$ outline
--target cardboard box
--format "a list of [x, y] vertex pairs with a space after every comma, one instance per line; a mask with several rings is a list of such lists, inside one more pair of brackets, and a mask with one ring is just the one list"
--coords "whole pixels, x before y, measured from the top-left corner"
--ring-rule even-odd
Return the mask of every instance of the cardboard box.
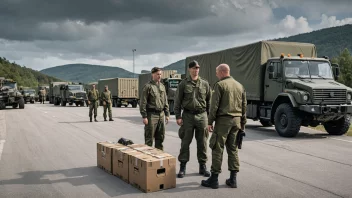
[[124, 181], [128, 183], [129, 183], [129, 155], [133, 153], [137, 153], [140, 152], [129, 147], [123, 146], [125, 147], [117, 147], [113, 148], [113, 175], [117, 176]]
[[103, 142], [98, 142], [97, 145], [97, 166], [103, 169], [112, 174], [112, 149], [116, 147], [124, 147], [126, 146], [117, 143]]
[[[171, 155], [155, 149], [146, 149], [148, 150], [140, 151], [137, 153], [131, 153], [129, 157], [129, 183], [144, 192], [154, 192], [167, 189], [174, 188], [176, 187], [176, 167], [175, 169], [176, 162], [176, 158]], [[142, 153], [146, 151], [148, 153]], [[140, 146], [136, 148], [141, 148]]]

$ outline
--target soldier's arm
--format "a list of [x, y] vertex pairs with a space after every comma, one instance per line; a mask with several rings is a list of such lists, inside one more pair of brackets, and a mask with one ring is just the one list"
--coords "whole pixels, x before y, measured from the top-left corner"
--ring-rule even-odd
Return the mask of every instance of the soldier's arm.
[[246, 114], [247, 106], [246, 93], [245, 89], [243, 89], [242, 98], [242, 112], [241, 123], [241, 127], [243, 131], [244, 129], [244, 127], [247, 122]]
[[146, 84], [143, 88], [143, 89], [140, 100], [140, 113], [142, 116], [142, 118], [147, 118], [147, 110], [146, 112], [147, 99], [149, 92], [148, 87]]
[[170, 114], [168, 100], [167, 95], [165, 90], [164, 94], [165, 100], [164, 110], [163, 108], [166, 117], [169, 117]]
[[220, 102], [222, 92], [221, 91], [221, 87], [220, 87], [217, 82], [214, 86], [214, 91], [211, 97], [210, 107], [209, 112], [208, 121], [208, 125], [212, 125], [216, 118], [216, 114], [218, 110]]
[[207, 89], [206, 104], [206, 111], [209, 116], [210, 105], [211, 97], [211, 89], [209, 83], [207, 83]]
[[183, 81], [181, 81], [177, 88], [175, 97], [174, 106], [174, 110], [176, 119], [180, 119], [182, 118], [181, 115], [181, 102], [183, 97], [184, 91], [184, 85]]

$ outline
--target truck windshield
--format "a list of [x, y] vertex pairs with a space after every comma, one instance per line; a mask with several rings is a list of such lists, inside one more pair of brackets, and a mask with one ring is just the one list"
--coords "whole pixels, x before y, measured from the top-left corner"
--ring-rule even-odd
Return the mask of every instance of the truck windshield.
[[177, 88], [179, 83], [181, 82], [181, 79], [170, 79], [169, 82], [169, 88]]
[[285, 76], [288, 78], [315, 78], [332, 79], [333, 77], [332, 73], [331, 68], [328, 62], [318, 61], [310, 61], [292, 60], [288, 60], [286, 61], [285, 62]]
[[81, 86], [79, 85], [68, 85], [69, 90], [81, 90]]
[[2, 85], [4, 86], [11, 87], [9, 88], [14, 89], [16, 87], [16, 83], [10, 82], [6, 82]]

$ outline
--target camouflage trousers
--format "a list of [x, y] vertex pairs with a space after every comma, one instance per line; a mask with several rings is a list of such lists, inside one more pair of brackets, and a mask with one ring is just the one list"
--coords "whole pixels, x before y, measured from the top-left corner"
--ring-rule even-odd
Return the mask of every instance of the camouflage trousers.
[[240, 117], [227, 117], [218, 117], [215, 122], [214, 130], [209, 142], [209, 146], [212, 150], [212, 161], [211, 172], [217, 174], [221, 173], [222, 160], [223, 158], [224, 145], [226, 145], [226, 149], [228, 154], [228, 170], [230, 171], [234, 170], [235, 171], [239, 171], [239, 166], [238, 149], [236, 144], [236, 140], [237, 134], [241, 126], [240, 121]]
[[42, 96], [41, 97], [41, 101], [44, 105], [45, 99], [46, 99], [44, 95]]
[[205, 164], [207, 161], [207, 141], [209, 136], [207, 128], [207, 121], [208, 121], [206, 112], [199, 114], [194, 115], [185, 111], [182, 115], [183, 124], [179, 130], [179, 137], [181, 140], [181, 147], [178, 159], [181, 162], [188, 162], [190, 158], [190, 151], [189, 147], [192, 141], [194, 136], [197, 142], [197, 158], [199, 164]]
[[103, 116], [105, 120], [107, 116], [107, 111], [108, 109], [109, 118], [112, 118], [112, 112], [111, 108], [112, 104], [110, 103], [106, 103], [105, 107], [104, 105], [103, 108], [104, 109]]
[[94, 108], [94, 117], [98, 116], [97, 115], [98, 101], [90, 101], [89, 110], [89, 117], [92, 117], [93, 110]]
[[152, 146], [153, 144], [154, 138], [155, 140], [155, 148], [162, 150], [163, 150], [163, 145], [165, 134], [165, 124], [164, 117], [165, 119], [164, 112], [158, 113], [153, 113], [149, 112], [147, 113], [148, 125], [145, 125], [144, 129], [145, 131], [144, 135], [145, 137], [145, 144], [149, 146]]

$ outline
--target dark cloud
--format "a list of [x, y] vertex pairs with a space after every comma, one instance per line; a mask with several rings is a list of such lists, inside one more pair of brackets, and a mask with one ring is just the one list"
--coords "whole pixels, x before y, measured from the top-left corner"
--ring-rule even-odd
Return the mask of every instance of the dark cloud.
[[313, 20], [319, 28], [334, 24], [341, 24], [342, 22], [327, 18], [325, 23], [320, 24], [322, 12], [328, 16], [351, 16], [350, 6], [352, 1], [302, 0], [193, 0], [34, 0], [1, 0], [0, 7], [0, 42], [1, 48], [0, 53], [12, 59], [37, 68], [41, 68], [80, 61], [97, 64], [131, 65], [132, 49], [137, 48], [138, 67], [153, 65], [165, 65], [189, 55], [212, 51], [234, 46], [240, 44], [250, 43], [260, 39], [276, 38], [280, 36], [287, 36], [294, 33], [301, 33], [314, 29]]

